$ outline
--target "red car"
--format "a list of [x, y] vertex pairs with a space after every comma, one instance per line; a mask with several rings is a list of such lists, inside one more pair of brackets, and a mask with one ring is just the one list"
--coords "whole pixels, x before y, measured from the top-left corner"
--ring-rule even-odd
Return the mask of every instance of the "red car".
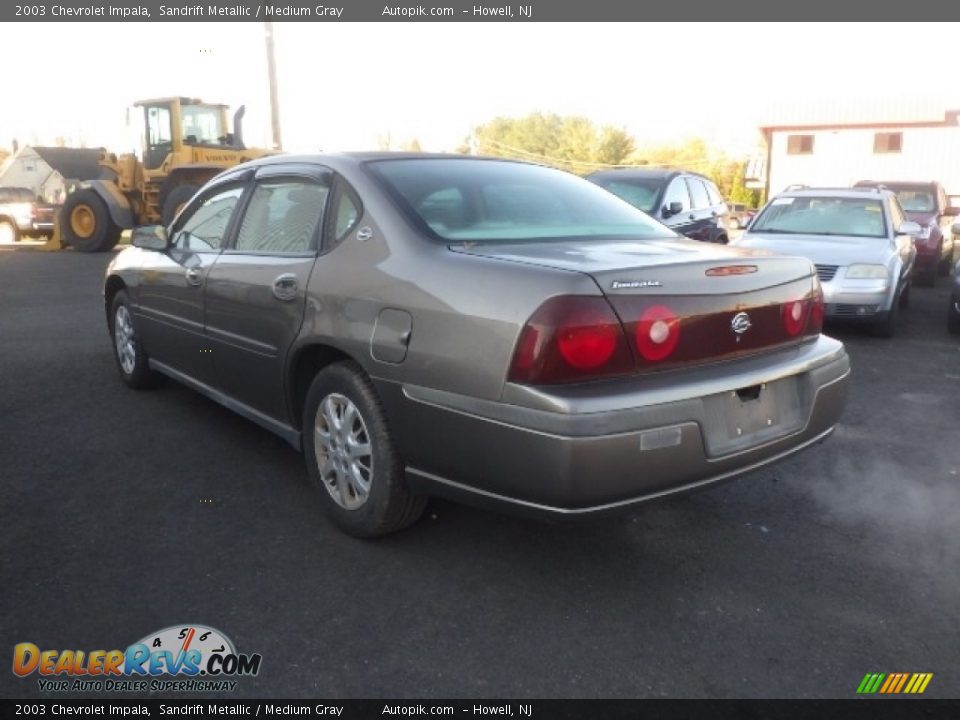
[[954, 217], [960, 214], [960, 208], [951, 206], [944, 188], [939, 182], [869, 181], [856, 182], [856, 187], [872, 187], [883, 186], [895, 193], [908, 219], [921, 225], [922, 234], [915, 238], [917, 253], [914, 274], [915, 284], [933, 286], [938, 275], [948, 275], [960, 253], [960, 243], [956, 242], [951, 231], [951, 226]]

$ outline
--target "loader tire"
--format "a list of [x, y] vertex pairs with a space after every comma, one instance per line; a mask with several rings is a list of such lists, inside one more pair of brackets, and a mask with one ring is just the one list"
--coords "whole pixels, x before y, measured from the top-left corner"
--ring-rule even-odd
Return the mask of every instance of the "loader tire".
[[77, 251], [89, 253], [110, 251], [120, 239], [121, 229], [112, 220], [105, 202], [93, 189], [81, 189], [69, 194], [61, 211], [60, 219], [62, 236], [65, 244], [71, 246]]
[[179, 211], [192, 197], [199, 189], [196, 185], [180, 185], [172, 190], [167, 196], [163, 203], [161, 214], [161, 220], [163, 225], [169, 227]]

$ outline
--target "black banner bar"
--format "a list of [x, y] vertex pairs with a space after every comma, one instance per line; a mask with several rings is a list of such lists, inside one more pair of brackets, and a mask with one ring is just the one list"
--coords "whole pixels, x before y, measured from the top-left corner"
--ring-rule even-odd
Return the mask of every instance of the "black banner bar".
[[[82, 22], [113, 21], [180, 22], [185, 21], [300, 22], [624, 22], [677, 21], [721, 22], [780, 21], [802, 22], [816, 20], [856, 22], [859, 26], [865, 21], [945, 21], [960, 18], [960, 4], [930, 0], [916, 0], [908, 5], [862, 0], [816, 0], [769, 2], [762, 0], [727, 0], [722, 3], [693, 0], [685, 2], [625, 2], [621, 0], [521, 0], [517, 2], [490, 0], [430, 0], [414, 3], [388, 0], [281, 0], [266, 3], [254, 0], [26, 0], [1, 4], [0, 17], [1, 21]], [[747, 55], [762, 62], [763, 30], [740, 26], [737, 31], [750, 40]], [[850, 26], [852, 33], [864, 32], [863, 27]], [[810, 32], [799, 27], [797, 32]]]
[[722, 720], [956, 720], [960, 715], [960, 700], [894, 699], [865, 698], [852, 700], [685, 700], [293, 700], [202, 700], [149, 700], [51, 699], [20, 701], [0, 700], [0, 718], [72, 717], [151, 718], [340, 718], [344, 720], [371, 720], [375, 718], [453, 718], [474, 719], [511, 718], [515, 720]]

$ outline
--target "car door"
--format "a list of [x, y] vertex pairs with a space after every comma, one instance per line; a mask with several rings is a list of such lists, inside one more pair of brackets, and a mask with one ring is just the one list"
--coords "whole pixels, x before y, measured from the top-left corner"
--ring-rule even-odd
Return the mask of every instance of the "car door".
[[908, 281], [914, 265], [916, 256], [916, 243], [915, 238], [898, 232], [898, 228], [906, 219], [906, 215], [896, 196], [891, 196], [888, 204], [893, 250], [899, 258], [900, 274], [900, 280]]
[[[689, 237], [693, 227], [693, 218], [691, 214], [691, 204], [689, 190], [683, 177], [676, 177], [669, 184], [664, 194], [661, 210], [661, 218], [667, 226], [676, 232]], [[680, 211], [672, 214], [667, 211], [673, 203], [680, 203]]]
[[170, 229], [171, 243], [165, 252], [145, 252], [141, 273], [137, 313], [140, 318], [141, 333], [146, 350], [152, 359], [207, 384], [213, 376], [209, 350], [204, 333], [204, 286], [210, 269], [220, 254], [245, 188], [245, 180], [238, 179], [208, 189], [192, 201]]
[[716, 215], [712, 210], [707, 190], [702, 180], [688, 175], [685, 179], [688, 186], [691, 199], [691, 208], [688, 217], [691, 222], [690, 230], [685, 234], [694, 239], [706, 242], [712, 241], [716, 224]]
[[301, 327], [306, 306], [306, 288], [318, 254], [324, 211], [330, 192], [332, 172], [319, 166], [272, 165], [260, 168], [242, 218], [238, 222], [234, 238], [211, 269], [207, 280], [205, 318], [207, 336], [210, 342], [217, 387], [255, 412], [285, 423], [289, 420], [286, 404], [283, 379], [286, 355]]

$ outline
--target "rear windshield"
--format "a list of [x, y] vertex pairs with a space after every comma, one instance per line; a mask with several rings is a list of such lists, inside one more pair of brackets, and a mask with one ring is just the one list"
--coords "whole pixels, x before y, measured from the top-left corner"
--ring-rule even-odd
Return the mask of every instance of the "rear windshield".
[[8, 187], [6, 188], [0, 188], [0, 202], [32, 202], [34, 199], [34, 194], [29, 188]]
[[371, 162], [370, 167], [386, 184], [405, 210], [442, 240], [489, 242], [546, 241], [568, 238], [619, 238], [642, 239], [672, 237], [676, 234], [640, 211], [592, 183], [571, 174], [550, 168], [507, 161], [468, 159], [404, 159]]
[[886, 225], [880, 200], [869, 199], [825, 197], [780, 197], [773, 199], [750, 227], [750, 233], [769, 233], [831, 235], [866, 237], [886, 237]]
[[651, 178], [613, 178], [599, 177], [590, 179], [591, 181], [615, 194], [637, 208], [648, 214], [654, 211], [659, 195], [664, 183], [663, 179]]

